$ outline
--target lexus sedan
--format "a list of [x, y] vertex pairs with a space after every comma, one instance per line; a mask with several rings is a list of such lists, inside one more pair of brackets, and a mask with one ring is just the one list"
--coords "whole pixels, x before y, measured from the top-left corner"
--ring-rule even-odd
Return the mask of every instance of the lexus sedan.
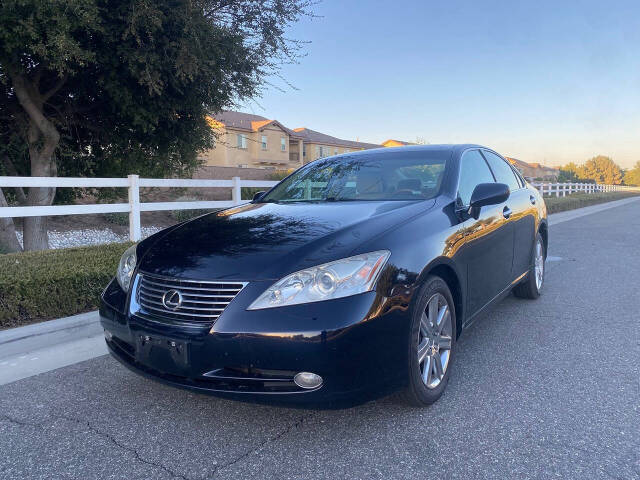
[[404, 400], [416, 406], [430, 405], [441, 396], [450, 378], [457, 352], [456, 339], [483, 311], [512, 291], [517, 297], [536, 299], [543, 286], [548, 236], [545, 201], [500, 154], [479, 145], [432, 145], [371, 150], [320, 159], [300, 168], [267, 192], [259, 192], [250, 203], [208, 214], [163, 230], [125, 251], [115, 277], [103, 292], [100, 316], [110, 354], [133, 371], [171, 385], [235, 399], [334, 408], [353, 405], [397, 391]]

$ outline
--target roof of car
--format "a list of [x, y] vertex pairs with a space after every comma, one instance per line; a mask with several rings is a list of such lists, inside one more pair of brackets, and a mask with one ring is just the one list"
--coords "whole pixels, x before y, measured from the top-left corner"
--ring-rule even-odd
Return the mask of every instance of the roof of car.
[[350, 153], [345, 155], [365, 155], [375, 153], [392, 155], [396, 155], [400, 152], [433, 151], [453, 151], [460, 152], [469, 148], [488, 148], [475, 144], [430, 144], [428, 145], [410, 145], [394, 148], [383, 147]]

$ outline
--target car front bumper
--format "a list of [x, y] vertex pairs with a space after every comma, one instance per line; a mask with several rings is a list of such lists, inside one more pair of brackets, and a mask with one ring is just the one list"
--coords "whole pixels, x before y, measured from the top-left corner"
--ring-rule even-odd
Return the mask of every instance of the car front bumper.
[[[247, 311], [245, 304], [232, 302], [213, 326], [197, 330], [150, 321], [128, 312], [126, 297], [114, 280], [103, 293], [100, 315], [110, 353], [128, 368], [140, 374], [174, 386], [238, 400], [326, 408], [340, 408], [361, 403], [385, 395], [406, 384], [409, 321], [406, 309], [372, 292], [345, 298], [309, 304], [253, 311]], [[297, 372], [312, 372], [324, 378], [322, 385], [313, 389], [302, 389], [292, 379]]]

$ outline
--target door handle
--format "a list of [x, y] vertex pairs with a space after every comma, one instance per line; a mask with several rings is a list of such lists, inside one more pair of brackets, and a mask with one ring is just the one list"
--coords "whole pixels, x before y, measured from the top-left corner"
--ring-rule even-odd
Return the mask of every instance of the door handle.
[[532, 205], [535, 205], [536, 204], [536, 200], [534, 196], [532, 194], [530, 197], [530, 201]]
[[505, 206], [503, 210], [503, 215], [505, 219], [511, 218], [510, 217], [512, 213], [511, 208], [510, 210], [508, 206]]

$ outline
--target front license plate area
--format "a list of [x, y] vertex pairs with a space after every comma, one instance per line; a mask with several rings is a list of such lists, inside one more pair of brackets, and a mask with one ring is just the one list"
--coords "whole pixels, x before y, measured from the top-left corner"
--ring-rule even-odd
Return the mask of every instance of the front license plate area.
[[189, 343], [159, 336], [143, 335], [138, 335], [136, 345], [136, 360], [139, 362], [161, 372], [183, 375], [189, 364]]

